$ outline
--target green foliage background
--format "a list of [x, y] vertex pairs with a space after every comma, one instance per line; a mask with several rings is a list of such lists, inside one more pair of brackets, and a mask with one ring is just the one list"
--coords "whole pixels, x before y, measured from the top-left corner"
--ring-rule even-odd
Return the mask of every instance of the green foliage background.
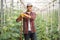
[[[59, 35], [60, 37], [58, 29], [58, 11], [56, 9], [55, 11], [51, 11], [51, 14], [50, 12], [48, 17], [46, 14], [46, 18], [42, 18], [42, 17], [41, 13], [37, 13], [37, 16], [35, 22], [36, 32], [37, 36], [37, 40], [59, 40]], [[3, 13], [5, 13], [5, 18], [6, 22], [5, 20], [5, 26], [0, 27], [0, 40], [19, 40], [20, 36], [20, 32], [21, 22], [17, 23], [16, 20], [16, 19], [20, 14], [22, 11], [23, 10], [13, 10], [13, 12], [11, 14], [9, 11], [8, 9], [8, 11]], [[46, 26], [48, 29], [49, 30], [46, 30]], [[8, 15], [7, 16], [7, 14], [8, 14]], [[52, 19], [52, 20], [51, 21], [51, 19]], [[2, 25], [3, 25], [3, 24], [2, 23]], [[22, 35], [23, 35], [23, 34], [22, 33]], [[23, 38], [24, 40], [24, 37]]]

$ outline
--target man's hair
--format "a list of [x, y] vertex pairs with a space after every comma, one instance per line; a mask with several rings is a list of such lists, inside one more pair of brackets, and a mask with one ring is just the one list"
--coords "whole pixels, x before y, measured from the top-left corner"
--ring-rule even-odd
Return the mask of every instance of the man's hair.
[[32, 7], [33, 6], [30, 2], [29, 4], [28, 2], [27, 7]]

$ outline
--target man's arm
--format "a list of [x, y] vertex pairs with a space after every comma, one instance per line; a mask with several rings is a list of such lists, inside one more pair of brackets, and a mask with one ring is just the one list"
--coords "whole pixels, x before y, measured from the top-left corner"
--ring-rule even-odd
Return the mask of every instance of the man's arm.
[[26, 14], [24, 14], [25, 16], [23, 17], [27, 19], [31, 18], [31, 16]]
[[20, 15], [16, 20], [16, 22], [18, 22], [22, 20], [22, 16]]
[[18, 22], [22, 20], [24, 18], [28, 18], [30, 17], [26, 14], [22, 13], [20, 15], [16, 20], [16, 22]]
[[34, 12], [32, 15], [28, 15], [23, 13], [16, 19], [16, 22], [18, 22], [22, 20], [24, 18], [29, 19], [29, 18], [33, 20], [36, 18], [36, 14]]
[[34, 13], [32, 14], [30, 19], [34, 20], [36, 17], [36, 13]]
[[29, 19], [29, 18], [33, 20], [36, 18], [36, 14], [34, 12], [32, 15], [27, 15], [26, 13], [24, 18]]

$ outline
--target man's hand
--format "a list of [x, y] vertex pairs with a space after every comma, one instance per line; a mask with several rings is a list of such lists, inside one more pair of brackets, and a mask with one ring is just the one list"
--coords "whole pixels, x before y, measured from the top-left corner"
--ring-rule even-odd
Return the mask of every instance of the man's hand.
[[26, 14], [21, 13], [23, 14], [21, 14], [22, 17], [26, 17], [31, 18], [31, 16]]
[[20, 15], [16, 20], [16, 22], [18, 22], [22, 20], [22, 17]]
[[26, 17], [31, 18], [31, 16], [26, 14], [24, 14]]

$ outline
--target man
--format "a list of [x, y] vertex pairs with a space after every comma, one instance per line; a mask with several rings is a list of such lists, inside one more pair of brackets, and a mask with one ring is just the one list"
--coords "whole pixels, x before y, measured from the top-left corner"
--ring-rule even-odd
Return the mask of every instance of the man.
[[36, 36], [35, 32], [36, 34], [35, 24], [34, 26], [34, 21], [36, 17], [36, 16], [35, 12], [32, 12], [32, 9], [33, 5], [29, 4], [27, 4], [27, 11], [26, 12], [21, 14], [16, 20], [18, 22], [22, 20], [23, 18], [23, 31], [25, 40], [29, 40], [29, 39], [33, 40], [37, 40]]

